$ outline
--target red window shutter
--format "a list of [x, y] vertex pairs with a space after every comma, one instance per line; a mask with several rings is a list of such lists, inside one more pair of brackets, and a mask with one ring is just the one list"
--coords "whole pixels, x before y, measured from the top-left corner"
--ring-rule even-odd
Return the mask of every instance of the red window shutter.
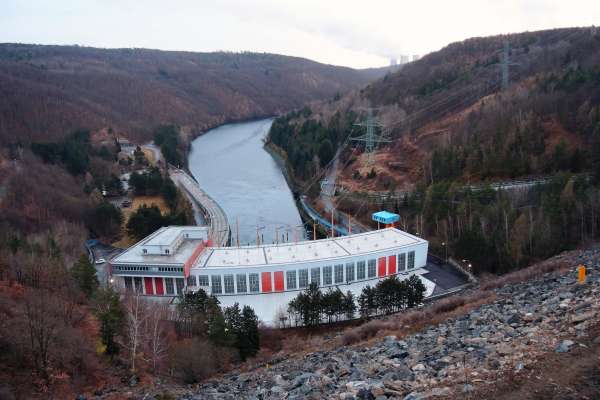
[[277, 271], [275, 272], [274, 273], [274, 283], [275, 291], [279, 292], [284, 291], [283, 271]]
[[386, 275], [386, 257], [380, 257], [378, 260], [378, 277], [382, 277]]
[[157, 295], [164, 295], [163, 278], [154, 278], [155, 282], [156, 292]]
[[152, 280], [153, 282], [152, 278], [148, 277], [144, 277], [145, 293], [145, 294], [149, 295], [153, 295], [154, 293], [153, 285]]
[[261, 274], [262, 288], [262, 292], [271, 292], [272, 290], [271, 277], [271, 273], [269, 272], [262, 272]]
[[388, 257], [388, 275], [396, 274], [397, 270], [396, 261], [396, 255], [393, 255]]

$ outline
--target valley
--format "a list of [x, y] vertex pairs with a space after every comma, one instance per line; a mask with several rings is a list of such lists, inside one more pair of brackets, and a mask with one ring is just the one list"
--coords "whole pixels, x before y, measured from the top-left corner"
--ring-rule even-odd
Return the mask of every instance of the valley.
[[[166, 13], [148, 26], [213, 29], [196, 41], [216, 48], [250, 21], [255, 29], [280, 21], [262, 33], [253, 51], [187, 51], [115, 46], [0, 43], [0, 400], [71, 398], [79, 400], [322, 399], [591, 399], [599, 397], [600, 264], [600, 33], [596, 26], [524, 29], [508, 34], [464, 38], [422, 55], [391, 57], [389, 67], [358, 69], [273, 52], [262, 42], [281, 41], [291, 48], [323, 53], [344, 41], [344, 57], [394, 54], [385, 45], [362, 39], [332, 20], [320, 26], [313, 17], [284, 26], [285, 14], [270, 14], [268, 21], [253, 14], [200, 22]], [[167, 49], [196, 48], [180, 37]], [[111, 34], [132, 28], [110, 26]], [[306, 42], [291, 43], [289, 34]]]

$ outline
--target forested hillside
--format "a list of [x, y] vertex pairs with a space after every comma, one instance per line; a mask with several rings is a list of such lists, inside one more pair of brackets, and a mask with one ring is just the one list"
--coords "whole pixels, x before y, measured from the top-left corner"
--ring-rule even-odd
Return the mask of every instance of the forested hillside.
[[305, 59], [264, 53], [207, 53], [173, 52], [139, 49], [117, 49], [111, 50], [71, 46], [45, 46], [22, 44], [0, 44], [0, 142], [6, 143], [50, 139], [65, 135], [76, 128], [93, 129], [108, 127], [145, 139], [151, 138], [150, 131], [159, 125], [172, 123], [195, 130], [205, 129], [225, 122], [272, 115], [301, 106], [309, 101], [329, 98], [365, 84], [376, 76], [373, 70], [362, 71], [322, 64]]
[[[384, 208], [401, 213], [402, 228], [428, 238], [434, 253], [451, 255], [472, 265], [475, 272], [502, 272], [522, 266], [599, 237], [600, 229], [597, 207], [600, 177], [600, 36], [595, 28], [573, 28], [472, 39], [453, 44], [371, 84], [362, 90], [279, 118], [273, 123], [270, 139], [287, 154], [289, 167], [305, 192], [314, 197], [336, 151], [340, 150], [337, 185], [343, 188], [334, 199], [337, 208], [366, 221], [370, 212]], [[368, 164], [362, 146], [347, 139], [365, 134], [355, 123], [365, 121], [368, 106], [385, 128], [377, 131], [391, 141], [381, 144], [375, 153], [373, 164]], [[543, 183], [499, 191], [485, 185], [491, 182], [520, 179], [526, 177], [544, 177]], [[509, 86], [502, 86], [502, 61], [506, 41], [510, 43], [509, 64]]]
[[[600, 120], [600, 35], [594, 29], [573, 28], [482, 38], [475, 38], [452, 44], [407, 65], [401, 70], [336, 100], [315, 105], [301, 113], [289, 114], [275, 122], [272, 140], [289, 153], [291, 162], [299, 177], [309, 176], [330, 159], [314, 161], [322, 145], [337, 147], [352, 131], [355, 138], [362, 132], [351, 125], [365, 119], [367, 107], [375, 107], [374, 114], [382, 123], [391, 143], [383, 145], [376, 155], [377, 179], [360, 182], [361, 190], [409, 189], [426, 177], [429, 182], [450, 178], [460, 178], [466, 181], [475, 181], [488, 178], [507, 178], [565, 170], [576, 172], [591, 166], [589, 147]], [[356, 187], [357, 169], [364, 177], [368, 171], [359, 150], [350, 161], [342, 177], [344, 185]], [[504, 91], [501, 85], [503, 49], [506, 42], [510, 43], [509, 65], [509, 87]], [[313, 147], [301, 145], [309, 136]], [[295, 157], [298, 151], [303, 157]]]

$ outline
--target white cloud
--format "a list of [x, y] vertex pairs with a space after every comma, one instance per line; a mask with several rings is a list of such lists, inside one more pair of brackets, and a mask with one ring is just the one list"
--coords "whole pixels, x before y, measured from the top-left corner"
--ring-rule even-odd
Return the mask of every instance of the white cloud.
[[0, 17], [0, 41], [85, 45], [107, 47], [146, 47], [173, 50], [207, 51], [220, 50], [243, 50], [264, 51], [301, 56], [328, 63], [360, 67], [386, 65], [389, 58], [403, 54], [421, 54], [436, 50], [451, 42], [477, 36], [570, 26], [585, 26], [600, 22], [600, 2], [589, 0], [437, 0], [372, 0], [368, 2], [353, 0], [310, 0], [294, 1], [272, 0], [143, 0], [34, 0], [25, 2], [18, 0], [4, 0]]

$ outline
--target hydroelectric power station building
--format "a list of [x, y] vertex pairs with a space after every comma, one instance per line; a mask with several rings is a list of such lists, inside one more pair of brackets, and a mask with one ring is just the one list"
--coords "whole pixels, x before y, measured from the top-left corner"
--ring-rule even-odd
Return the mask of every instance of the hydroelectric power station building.
[[[126, 290], [135, 290], [145, 295], [173, 297], [187, 290], [195, 291], [201, 288], [210, 294], [216, 295], [223, 306], [229, 306], [236, 302], [252, 307], [263, 322], [272, 323], [276, 318], [276, 314], [286, 311], [288, 302], [313, 282], [323, 289], [339, 287], [344, 292], [349, 290], [358, 296], [366, 285], [374, 286], [379, 280], [394, 274], [403, 280], [414, 274], [421, 275], [428, 272], [424, 268], [427, 261], [428, 245], [427, 241], [392, 227], [388, 227], [364, 233], [312, 241], [233, 247], [211, 247], [207, 227], [183, 226], [171, 226], [160, 229], [111, 260], [111, 271], [115, 285]], [[433, 282], [421, 277], [427, 289], [426, 296], [431, 295], [435, 286]]]

